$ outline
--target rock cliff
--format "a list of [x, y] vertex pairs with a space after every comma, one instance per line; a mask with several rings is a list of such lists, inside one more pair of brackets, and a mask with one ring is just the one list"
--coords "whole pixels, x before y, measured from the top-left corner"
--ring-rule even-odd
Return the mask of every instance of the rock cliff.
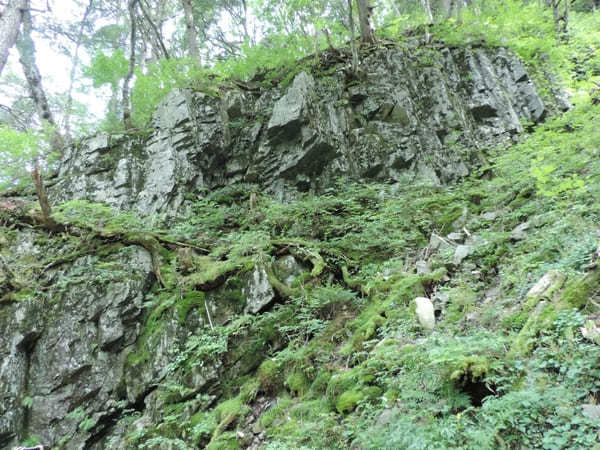
[[482, 149], [512, 139], [522, 131], [522, 122], [535, 123], [543, 119], [548, 110], [519, 58], [513, 52], [500, 48], [397, 48], [373, 52], [365, 58], [363, 71], [357, 76], [349, 75], [345, 64], [335, 64], [318, 77], [300, 71], [288, 86], [254, 91], [227, 91], [220, 97], [190, 90], [175, 90], [164, 100], [155, 113], [149, 137], [97, 135], [72, 148], [61, 167], [60, 181], [53, 190], [56, 201], [85, 198], [125, 209], [134, 209], [146, 215], [158, 213], [174, 216], [189, 196], [194, 197], [205, 191], [237, 183], [256, 183], [281, 198], [288, 198], [298, 191], [322, 192], [340, 177], [390, 182], [420, 180], [437, 184], [459, 179], [483, 162]]
[[[167, 244], [162, 251], [164, 284], [158, 285], [155, 256], [147, 247], [86, 236], [86, 230], [49, 236], [42, 230], [18, 226], [1, 218], [0, 249], [8, 271], [0, 273], [0, 445], [6, 449], [33, 436], [48, 447], [73, 449], [129, 448], [142, 431], [155, 426], [161, 436], [176, 436], [183, 442], [206, 443], [207, 439], [179, 432], [169, 417], [192, 419], [232, 390], [231, 382], [256, 370], [267, 354], [283, 347], [282, 338], [254, 321], [275, 302], [298, 292], [298, 280], [322, 277], [323, 260], [299, 241], [283, 245], [273, 241], [268, 257], [251, 245], [234, 262], [232, 253], [207, 257], [202, 249], [194, 247], [190, 256]], [[399, 47], [369, 53], [358, 76], [349, 75], [343, 64], [333, 65], [321, 75], [298, 72], [287, 86], [268, 89], [226, 91], [221, 97], [191, 90], [176, 90], [167, 96], [154, 114], [149, 133], [142, 135], [96, 135], [69, 149], [50, 190], [54, 204], [74, 200], [86, 200], [140, 213], [174, 217], [192, 207], [193, 201], [216, 189], [237, 184], [255, 184], [278, 198], [292, 198], [302, 192], [319, 193], [334, 185], [339, 177], [406, 184], [421, 180], [436, 185], [459, 179], [483, 163], [482, 149], [515, 140], [524, 125], [541, 121], [549, 112], [519, 58], [506, 49], [481, 47], [404, 49]], [[247, 419], [249, 428], [269, 403], [260, 395]], [[224, 414], [212, 437], [225, 430], [234, 418]], [[164, 440], [144, 448], [177, 448]], [[303, 390], [291, 378], [286, 382], [293, 393]], [[343, 277], [338, 269], [329, 272], [329, 281]], [[28, 286], [26, 280], [38, 276], [35, 289]], [[226, 331], [220, 335], [212, 333], [216, 327]], [[344, 272], [346, 285], [353, 285]], [[190, 278], [196, 270], [202, 277]], [[273, 265], [263, 262], [272, 256]]]

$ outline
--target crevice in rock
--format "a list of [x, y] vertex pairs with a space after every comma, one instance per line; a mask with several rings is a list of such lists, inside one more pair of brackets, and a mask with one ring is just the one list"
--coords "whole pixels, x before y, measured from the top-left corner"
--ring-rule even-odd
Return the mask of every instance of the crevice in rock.
[[[31, 364], [31, 356], [35, 346], [40, 336], [41, 332], [32, 332], [25, 336], [17, 346], [17, 350], [23, 353], [24, 370], [23, 381], [23, 392], [27, 393], [29, 390], [29, 384]], [[29, 429], [29, 422], [30, 416], [28, 407], [22, 406], [23, 411], [22, 420], [23, 425], [22, 428], [23, 434]], [[23, 439], [24, 435], [20, 435], [18, 439]], [[2, 440], [0, 437], [0, 444]]]

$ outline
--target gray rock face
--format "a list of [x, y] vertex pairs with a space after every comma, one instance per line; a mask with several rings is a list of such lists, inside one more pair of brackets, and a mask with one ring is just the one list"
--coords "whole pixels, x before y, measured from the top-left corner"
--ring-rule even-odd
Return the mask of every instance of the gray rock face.
[[[439, 51], [394, 48], [367, 55], [359, 81], [347, 78], [342, 69], [319, 80], [301, 71], [287, 88], [274, 88], [257, 93], [229, 91], [219, 98], [185, 89], [169, 93], [155, 113], [148, 136], [96, 135], [67, 151], [51, 191], [54, 202], [85, 199], [149, 215], [174, 215], [186, 208], [186, 202], [204, 191], [236, 183], [259, 183], [267, 190], [286, 198], [300, 191], [322, 191], [340, 178], [441, 183], [464, 176], [479, 163], [478, 148], [512, 140], [521, 130], [520, 120], [539, 121], [547, 111], [519, 59], [507, 50], [478, 48], [444, 49]], [[274, 302], [277, 296], [264, 269], [257, 267], [196, 298], [198, 303], [185, 304], [184, 298], [157, 299], [154, 292], [149, 293], [153, 278], [153, 264], [147, 250], [132, 245], [102, 256], [81, 256], [46, 271], [47, 302], [30, 295], [0, 303], [0, 449], [20, 444], [28, 434], [38, 436], [44, 445], [69, 449], [130, 448], [123, 436], [161, 422], [167, 397], [175, 395], [193, 414], [216, 399], [220, 379], [249, 373], [259, 365], [267, 350], [279, 344], [254, 335], [252, 327], [220, 345], [230, 350], [218, 354], [219, 343], [210, 342], [211, 355], [198, 351], [213, 337], [208, 333], [213, 325], [222, 325], [243, 312], [258, 314]], [[0, 240], [2, 256], [23, 255], [31, 262], [42, 258], [46, 249], [35, 239], [35, 231], [22, 230], [13, 241]], [[310, 269], [291, 254], [275, 260], [274, 275], [288, 287]], [[432, 236], [431, 249], [451, 248], [465, 240], [457, 235], [448, 239]], [[477, 245], [468, 240], [456, 247], [455, 264], [461, 264]], [[14, 288], [5, 286], [9, 275], [0, 270], [0, 297]], [[155, 324], [148, 319], [158, 309], [162, 315]], [[178, 366], [195, 354], [197, 358], [187, 367]], [[424, 261], [419, 273], [431, 271]], [[172, 302], [164, 311], [160, 302]], [[429, 323], [435, 320], [429, 307]]]
[[189, 90], [177, 90], [167, 96], [157, 110], [151, 124], [152, 131], [148, 137], [110, 136], [103, 134], [88, 139], [69, 151], [62, 162], [59, 180], [51, 190], [54, 201], [85, 199], [104, 202], [119, 208], [132, 208], [146, 215], [162, 214], [175, 215], [185, 206], [185, 199], [200, 194], [202, 189], [212, 189], [236, 183], [258, 183], [281, 197], [292, 197], [299, 191], [320, 191], [332, 185], [338, 177], [408, 182], [416, 180], [438, 184], [462, 177], [481, 162], [478, 147], [498, 144], [513, 139], [522, 131], [521, 120], [536, 122], [544, 118], [546, 109], [523, 65], [516, 55], [502, 48], [467, 48], [419, 49], [419, 48], [380, 50], [366, 56], [358, 81], [347, 78], [342, 65], [334, 75], [317, 79], [304, 72], [299, 73], [288, 88], [274, 88], [255, 93], [228, 91], [221, 99]]
[[458, 245], [455, 250], [452, 260], [453, 264], [458, 265], [459, 265], [472, 253], [474, 249], [472, 246], [468, 245]]
[[[60, 269], [53, 275], [58, 282], [52, 286], [54, 302], [45, 304], [35, 299], [0, 306], [0, 419], [0, 446], [17, 442], [24, 437], [21, 433], [27, 429], [35, 430], [46, 445], [58, 445], [57, 436], [73, 436], [68, 448], [86, 448], [86, 440], [92, 433], [94, 424], [111, 415], [111, 410], [120, 400], [119, 387], [126, 357], [138, 337], [144, 297], [152, 282], [152, 263], [150, 255], [140, 247], [128, 247], [102, 261], [90, 256], [79, 258], [66, 269]], [[85, 417], [91, 427], [83, 432], [78, 426]], [[21, 406], [27, 404], [27, 411]]]
[[589, 404], [586, 404], [582, 405], [582, 414], [586, 417], [592, 420], [600, 420], [600, 405]]
[[292, 255], [286, 255], [274, 261], [273, 268], [275, 276], [287, 286], [291, 287], [296, 278], [304, 273], [309, 272], [309, 269], [301, 263]]
[[275, 300], [275, 293], [271, 285], [268, 280], [267, 274], [264, 268], [256, 266], [251, 273], [245, 286], [242, 290], [243, 295], [247, 300], [245, 311], [254, 314], [256, 314]]
[[525, 239], [530, 228], [530, 223], [528, 222], [524, 222], [516, 227], [511, 231], [510, 238], [515, 241], [519, 241]]

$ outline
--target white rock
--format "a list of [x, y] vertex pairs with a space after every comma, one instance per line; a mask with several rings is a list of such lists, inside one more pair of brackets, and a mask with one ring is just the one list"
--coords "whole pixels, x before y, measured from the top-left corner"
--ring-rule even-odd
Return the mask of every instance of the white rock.
[[600, 330], [597, 326], [593, 321], [587, 321], [584, 327], [581, 327], [580, 330], [583, 337], [593, 342], [600, 343]]
[[456, 265], [460, 265], [463, 261], [466, 258], [472, 253], [474, 249], [472, 246], [468, 245], [458, 245], [455, 250], [455, 254], [454, 252], [452, 263]]
[[254, 270], [242, 290], [242, 295], [246, 298], [247, 304], [244, 311], [247, 313], [256, 314], [269, 305], [275, 300], [275, 293], [270, 283], [269, 283], [267, 274], [264, 268], [257, 266], [255, 266]]
[[433, 329], [435, 325], [435, 319], [434, 308], [432, 303], [430, 299], [423, 297], [418, 297], [413, 300], [417, 305], [416, 309], [416, 313], [419, 321], [422, 326], [429, 329]]
[[565, 275], [557, 271], [549, 271], [527, 292], [526, 297], [529, 298], [533, 297], [540, 298], [548, 298], [555, 292], [562, 287], [566, 279]]

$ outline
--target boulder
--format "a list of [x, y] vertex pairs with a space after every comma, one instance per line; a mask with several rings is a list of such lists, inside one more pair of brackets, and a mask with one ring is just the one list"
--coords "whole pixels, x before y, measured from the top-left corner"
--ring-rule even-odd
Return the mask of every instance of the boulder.
[[430, 299], [423, 297], [418, 297], [413, 300], [416, 305], [416, 312], [419, 323], [425, 328], [432, 330], [435, 326], [435, 314], [433, 305]]
[[519, 241], [525, 239], [527, 236], [527, 231], [529, 230], [530, 226], [530, 222], [523, 222], [525, 223], [520, 224], [512, 230], [510, 236], [511, 240], [515, 241]]
[[276, 296], [275, 292], [268, 279], [268, 276], [264, 268], [257, 265], [250, 274], [245, 285], [242, 290], [242, 294], [246, 297], [246, 303], [245, 312], [256, 314], [271, 304], [275, 300]]
[[469, 245], [463, 245], [461, 244], [456, 247], [452, 260], [453, 264], [458, 266], [459, 265], [473, 252], [474, 248], [473, 246]]

